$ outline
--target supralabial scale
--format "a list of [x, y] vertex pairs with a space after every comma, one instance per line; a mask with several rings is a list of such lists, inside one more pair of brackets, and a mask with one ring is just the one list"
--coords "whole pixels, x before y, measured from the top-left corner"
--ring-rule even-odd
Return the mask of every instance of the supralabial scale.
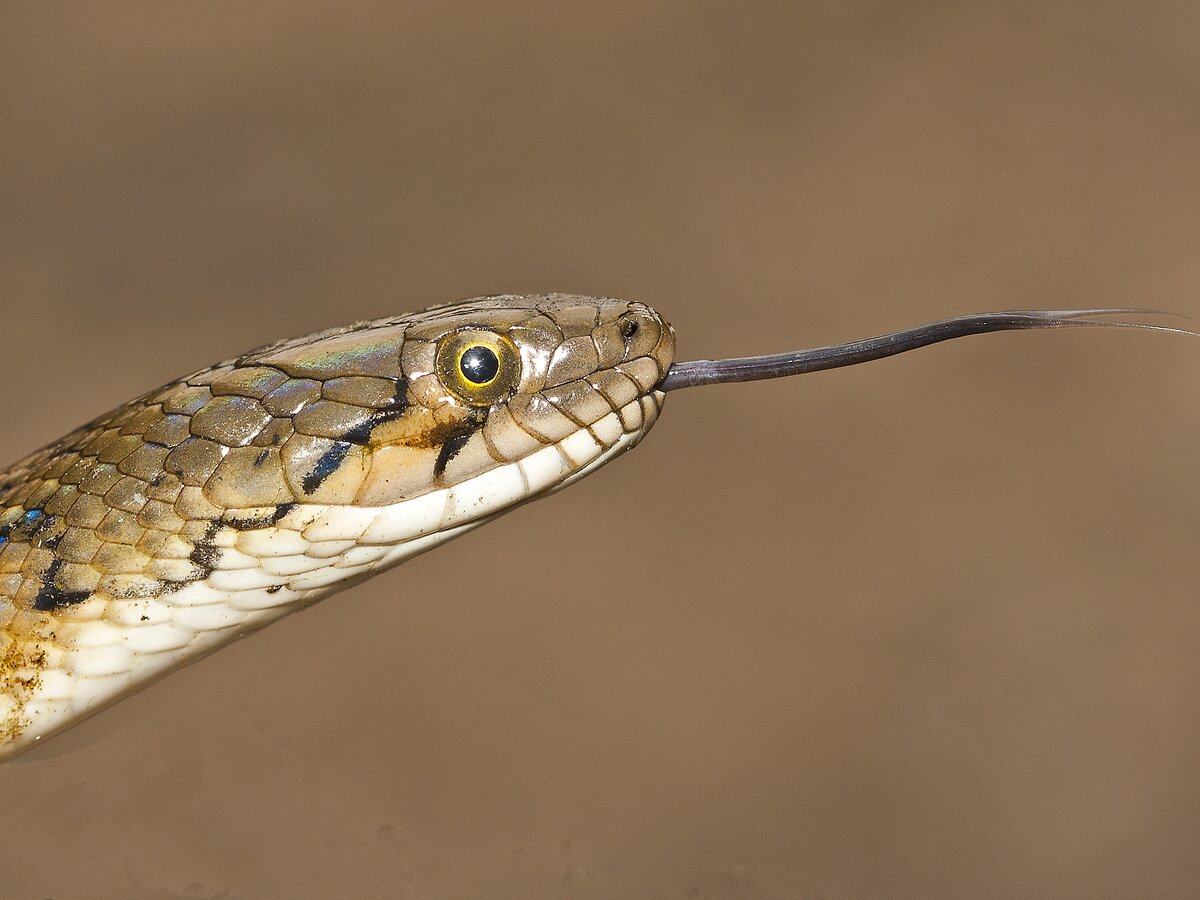
[[553, 294], [481, 298], [279, 342], [172, 382], [91, 422], [0, 472], [0, 760], [14, 755], [187, 663], [348, 585], [485, 523], [518, 505], [566, 486], [637, 444], [658, 418], [667, 392], [691, 386], [779, 377], [863, 362], [964, 335], [1001, 330], [1098, 326], [1178, 330], [1114, 319], [1140, 310], [1027, 311], [968, 315], [850, 344], [771, 356], [676, 363], [674, 330], [656, 311], [642, 303]]

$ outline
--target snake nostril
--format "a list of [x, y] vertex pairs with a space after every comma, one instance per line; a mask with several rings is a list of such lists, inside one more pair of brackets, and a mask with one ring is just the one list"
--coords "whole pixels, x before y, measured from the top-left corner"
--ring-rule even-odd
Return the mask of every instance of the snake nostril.
[[620, 332], [624, 340], [628, 342], [638, 333], [639, 327], [637, 320], [631, 317], [628, 317], [623, 319], [620, 325]]

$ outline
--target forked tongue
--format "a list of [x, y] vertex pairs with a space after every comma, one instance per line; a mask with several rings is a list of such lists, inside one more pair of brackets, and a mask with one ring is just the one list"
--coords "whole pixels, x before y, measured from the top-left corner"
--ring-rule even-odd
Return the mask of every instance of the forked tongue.
[[658, 390], [667, 391], [700, 385], [770, 379], [853, 365], [901, 353], [928, 345], [969, 335], [999, 331], [1075, 327], [1130, 328], [1193, 335], [1198, 333], [1183, 328], [1122, 320], [1116, 317], [1139, 315], [1171, 316], [1175, 314], [1153, 309], [1113, 308], [1084, 310], [992, 312], [954, 317], [879, 336], [841, 344], [777, 354], [719, 360], [699, 360], [674, 363], [658, 386]]

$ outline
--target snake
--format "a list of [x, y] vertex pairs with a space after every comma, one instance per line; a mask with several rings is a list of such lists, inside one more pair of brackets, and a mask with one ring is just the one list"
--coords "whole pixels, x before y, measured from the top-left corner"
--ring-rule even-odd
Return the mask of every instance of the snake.
[[689, 387], [786, 376], [863, 362], [969, 334], [1018, 329], [1102, 326], [1181, 330], [1123, 320], [1130, 309], [1001, 312], [962, 316], [851, 343], [756, 357], [676, 362], [674, 329], [655, 309], [641, 302], [563, 294], [487, 296], [279, 341], [172, 381], [106, 413], [0, 472], [0, 759], [8, 759], [184, 666], [295, 611], [496, 518], [519, 505], [563, 489], [637, 445], [659, 418], [667, 392]]

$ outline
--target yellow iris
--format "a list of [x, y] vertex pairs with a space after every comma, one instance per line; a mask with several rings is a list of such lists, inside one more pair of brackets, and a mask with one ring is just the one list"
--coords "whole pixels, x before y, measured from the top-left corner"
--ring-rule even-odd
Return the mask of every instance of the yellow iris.
[[436, 356], [436, 370], [440, 381], [453, 394], [466, 403], [476, 406], [488, 406], [511, 395], [519, 382], [521, 369], [519, 352], [508, 338], [491, 331], [467, 329], [451, 333], [442, 339]]

